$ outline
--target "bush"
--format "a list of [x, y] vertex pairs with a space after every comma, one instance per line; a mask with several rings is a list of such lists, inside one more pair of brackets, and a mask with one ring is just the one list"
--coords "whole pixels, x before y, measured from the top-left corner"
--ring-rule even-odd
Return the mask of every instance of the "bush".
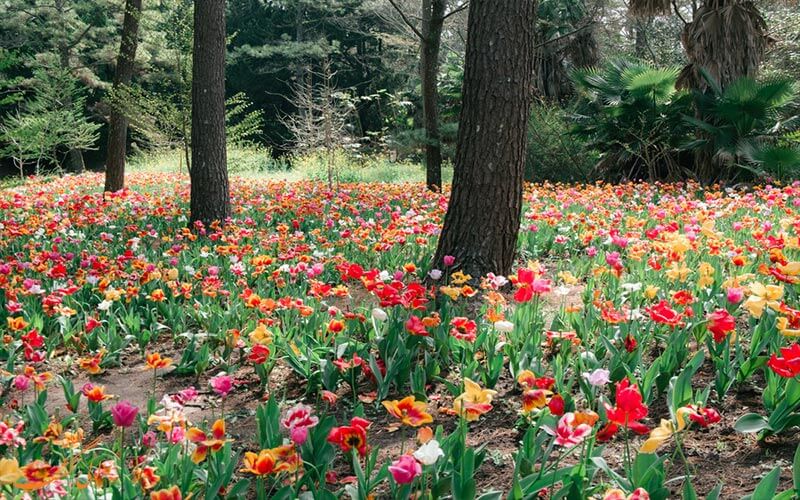
[[775, 79], [760, 81], [747, 77], [740, 78], [723, 89], [711, 75], [703, 71], [703, 76], [709, 84], [709, 90], [705, 92], [695, 91], [694, 96], [700, 118], [686, 117], [686, 121], [696, 126], [699, 132], [698, 138], [686, 146], [698, 155], [697, 174], [705, 180], [716, 180], [720, 178], [735, 179], [742, 173], [753, 174], [757, 177], [771, 177], [781, 179], [796, 178], [800, 170], [800, 135], [797, 116], [791, 116], [791, 108], [798, 96], [797, 84], [789, 79]]
[[676, 90], [675, 83], [680, 70], [676, 67], [656, 68], [646, 63], [623, 60], [607, 62], [603, 67], [575, 70], [572, 75], [573, 82], [580, 97], [575, 133], [602, 154], [596, 168], [598, 176], [614, 181], [637, 179], [679, 179], [685, 176], [680, 154], [681, 145], [690, 137], [691, 128], [682, 117], [691, 113], [691, 96], [688, 92]]
[[569, 135], [572, 125], [567, 112], [557, 105], [542, 102], [532, 105], [528, 128], [528, 142], [526, 160], [525, 180], [534, 182], [547, 180], [557, 182], [574, 182], [588, 180], [594, 165], [598, 158], [597, 152], [592, 150], [578, 137]]

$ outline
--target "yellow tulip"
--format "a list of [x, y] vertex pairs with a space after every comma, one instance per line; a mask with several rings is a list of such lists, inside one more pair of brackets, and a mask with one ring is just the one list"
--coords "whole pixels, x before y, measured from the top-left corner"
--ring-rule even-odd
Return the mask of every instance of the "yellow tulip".
[[645, 297], [650, 300], [653, 300], [657, 295], [660, 290], [660, 288], [653, 285], [649, 285], [645, 288], [644, 293]]
[[761, 283], [755, 282], [749, 286], [750, 295], [743, 305], [753, 317], [758, 318], [762, 316], [764, 309], [768, 306], [774, 309], [778, 309], [780, 305], [778, 301], [782, 298], [784, 290], [782, 285], [769, 285], [765, 286]]
[[790, 276], [797, 276], [800, 272], [800, 262], [796, 261], [787, 263], [786, 265], [779, 265], [777, 266], [781, 273]]
[[776, 325], [777, 329], [781, 332], [782, 335], [789, 337], [800, 337], [800, 329], [795, 329], [789, 328], [789, 323], [788, 318], [782, 316], [777, 318]]
[[260, 324], [248, 335], [252, 343], [263, 345], [268, 345], [272, 343], [273, 339], [273, 335], [267, 328], [264, 324]]
[[0, 460], [0, 484], [7, 485], [12, 484], [21, 479], [24, 475], [20, 468], [17, 459], [4, 459], [6, 458]]
[[671, 420], [662, 419], [660, 423], [659, 427], [653, 429], [649, 437], [640, 448], [640, 452], [645, 453], [654, 453], [656, 449], [671, 438], [674, 433], [679, 432], [685, 429], [687, 425], [686, 420], [687, 416], [694, 413], [689, 407], [682, 407], [677, 410], [676, 415], [677, 424]]

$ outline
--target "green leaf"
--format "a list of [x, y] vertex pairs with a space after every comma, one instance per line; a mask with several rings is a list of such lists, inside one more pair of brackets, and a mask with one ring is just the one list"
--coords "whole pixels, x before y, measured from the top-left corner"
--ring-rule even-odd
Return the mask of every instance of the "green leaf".
[[690, 477], [687, 476], [684, 481], [683, 489], [682, 494], [682, 500], [697, 500], [697, 494], [691, 482]]
[[796, 450], [793, 461], [792, 470], [793, 484], [795, 492], [800, 493], [800, 444]]
[[752, 495], [752, 500], [768, 499], [772, 499], [774, 496], [779, 482], [781, 469], [779, 467], [775, 467], [772, 471], [763, 478], [758, 484]]
[[760, 415], [753, 413], [748, 413], [739, 418], [734, 426], [735, 430], [744, 433], [755, 433], [770, 428], [766, 418]]
[[724, 484], [720, 483], [706, 495], [706, 500], [719, 500], [719, 496], [721, 492], [723, 485]]

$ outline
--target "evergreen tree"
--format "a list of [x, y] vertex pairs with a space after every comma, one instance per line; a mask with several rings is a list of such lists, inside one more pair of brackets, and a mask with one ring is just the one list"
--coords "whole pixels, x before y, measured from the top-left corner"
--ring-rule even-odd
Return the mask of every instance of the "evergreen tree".
[[194, 15], [194, 30], [192, 92], [192, 122], [191, 145], [192, 149], [190, 221], [202, 223], [206, 229], [214, 221], [224, 223], [231, 214], [227, 168], [225, 129], [225, 61], [226, 43], [225, 20], [225, 0], [204, 0], [195, 4]]
[[455, 268], [476, 278], [491, 272], [503, 275], [510, 273], [514, 258], [521, 213], [527, 124], [533, 93], [534, 29], [537, 3], [533, 0], [471, 0], [470, 5], [462, 105], [452, 192], [434, 262], [442, 270], [445, 256], [455, 256]]

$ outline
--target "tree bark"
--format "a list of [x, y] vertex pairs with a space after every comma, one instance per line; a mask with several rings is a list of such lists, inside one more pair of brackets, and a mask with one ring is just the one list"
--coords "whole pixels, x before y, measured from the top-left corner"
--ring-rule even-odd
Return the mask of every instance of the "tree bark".
[[505, 275], [510, 274], [515, 254], [522, 204], [527, 124], [533, 93], [536, 0], [471, 0], [469, 8], [468, 33], [462, 101], [452, 192], [434, 262], [442, 270], [444, 255], [455, 256], [455, 265], [447, 271], [460, 270], [476, 279], [490, 272]]
[[420, 69], [423, 110], [426, 138], [425, 146], [426, 156], [426, 183], [429, 190], [437, 192], [441, 189], [441, 165], [442, 161], [438, 111], [438, 82], [439, 56], [444, 19], [447, 0], [423, 0], [420, 60]]
[[226, 157], [225, 114], [225, 63], [226, 41], [225, 18], [225, 0], [202, 0], [194, 2], [194, 35], [193, 58], [191, 148], [191, 223], [200, 222], [207, 228], [214, 220], [224, 224], [231, 213]]
[[[123, 87], [130, 84], [133, 76], [135, 58], [138, 42], [139, 21], [142, 8], [142, 0], [126, 0], [120, 46], [113, 84], [113, 91], [118, 91]], [[109, 192], [115, 192], [123, 189], [124, 185], [128, 120], [119, 110], [112, 108], [109, 120], [109, 130], [104, 191]]]

